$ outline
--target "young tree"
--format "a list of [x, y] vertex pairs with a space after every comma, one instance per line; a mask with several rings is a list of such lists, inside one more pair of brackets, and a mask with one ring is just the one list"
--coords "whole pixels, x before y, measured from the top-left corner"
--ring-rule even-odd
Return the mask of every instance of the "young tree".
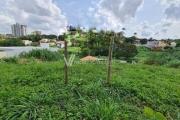
[[115, 56], [118, 60], [120, 57], [123, 57], [127, 60], [131, 58], [132, 58], [138, 54], [138, 52], [135, 45], [133, 44], [119, 43], [121, 44], [116, 43], [117, 45], [117, 46], [114, 51], [114, 58]]
[[0, 41], [3, 40], [3, 36], [1, 34], [0, 37]]

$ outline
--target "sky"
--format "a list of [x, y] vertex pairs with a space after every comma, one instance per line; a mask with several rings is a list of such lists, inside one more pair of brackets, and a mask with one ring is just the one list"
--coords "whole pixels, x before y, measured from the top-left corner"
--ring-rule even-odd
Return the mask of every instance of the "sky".
[[33, 31], [38, 30], [42, 31], [42, 34], [54, 34], [59, 35], [66, 31], [67, 31], [67, 26], [71, 25], [74, 26], [79, 26], [84, 27], [86, 31], [90, 28], [95, 27], [99, 30], [101, 29], [106, 30], [113, 30], [118, 32], [122, 31], [122, 28], [127, 28], [124, 32], [126, 37], [133, 36], [134, 31], [138, 34], [136, 36], [140, 38], [149, 38], [151, 37], [155, 39], [168, 39], [166, 38], [175, 39], [180, 38], [180, 0], [0, 0], [0, 34], [11, 34], [11, 25], [17, 23], [24, 25], [27, 25], [29, 34]]

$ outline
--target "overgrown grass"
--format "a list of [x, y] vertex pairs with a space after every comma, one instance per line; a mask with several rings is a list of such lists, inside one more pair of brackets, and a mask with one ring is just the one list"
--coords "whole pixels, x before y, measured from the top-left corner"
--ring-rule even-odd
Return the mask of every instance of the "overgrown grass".
[[178, 48], [172, 50], [170, 49], [171, 50], [166, 50], [166, 51], [159, 53], [161, 54], [153, 53], [149, 54], [149, 57], [148, 55], [146, 62], [145, 60], [145, 64], [152, 65], [161, 65], [169, 67], [180, 68], [180, 49]]
[[[81, 48], [79, 47], [68, 47], [68, 52], [73, 53], [77, 53], [81, 52]], [[59, 51], [64, 51], [64, 48], [59, 48]]]
[[65, 119], [72, 120], [81, 119], [91, 120], [89, 119], [97, 120], [101, 119], [106, 120], [149, 120], [151, 119], [143, 115], [143, 110], [144, 106], [150, 107], [154, 110], [162, 113], [167, 118], [171, 117], [172, 118], [178, 120], [178, 115], [180, 112], [180, 80], [180, 70], [171, 69], [163, 67], [148, 66], [142, 65], [137, 65], [114, 63], [112, 67], [111, 86], [107, 88], [106, 81], [106, 76], [107, 66], [98, 64], [73, 64], [69, 69], [69, 85], [64, 85], [64, 62], [58, 61], [60, 62], [37, 63], [23, 64], [21, 66], [17, 64], [0, 63], [0, 119], [4, 120], [10, 117], [13, 119], [31, 119], [56, 120]]
[[21, 58], [27, 58], [28, 59], [33, 57], [34, 58], [39, 59], [43, 61], [57, 61], [64, 58], [63, 57], [63, 56], [61, 52], [57, 51], [52, 51], [45, 49], [40, 49], [42, 50], [36, 49], [34, 49], [28, 52], [23, 52], [18, 56]]
[[161, 53], [158, 51], [151, 51], [148, 47], [142, 46], [136, 46], [138, 51], [138, 53], [133, 59], [137, 60], [138, 61], [143, 62], [147, 59], [148, 55], [148, 54], [153, 53]]

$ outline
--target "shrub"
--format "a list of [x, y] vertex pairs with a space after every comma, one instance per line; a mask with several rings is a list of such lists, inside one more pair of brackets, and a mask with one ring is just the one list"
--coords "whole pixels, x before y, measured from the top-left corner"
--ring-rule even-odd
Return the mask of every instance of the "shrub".
[[85, 56], [89, 55], [91, 51], [90, 50], [89, 48], [83, 48], [81, 53], [84, 57]]
[[163, 52], [158, 54], [159, 53], [150, 53], [145, 61], [145, 64], [152, 65], [165, 65], [169, 67], [173, 67], [178, 68], [180, 63], [180, 58], [179, 53], [180, 55], [180, 49], [176, 48], [177, 49], [174, 49], [170, 50], [172, 49], [167, 49], [167, 50]]
[[115, 56], [117, 58], [123, 57], [127, 60], [131, 58], [132, 58], [138, 54], [138, 52], [135, 45], [131, 44], [122, 43], [120, 44], [116, 47], [114, 51], [114, 55], [112, 56]]
[[173, 60], [169, 62], [168, 67], [179, 68], [180, 68], [180, 61], [176, 59], [177, 60]]
[[39, 46], [39, 43], [37, 42], [33, 42], [32, 41], [31, 46]]
[[26, 45], [22, 42], [23, 41], [17, 38], [11, 38], [9, 39], [8, 39], [0, 41], [0, 46], [24, 46]]
[[9, 57], [7, 58], [3, 58], [0, 60], [8, 63], [13, 63], [17, 64], [18, 62], [18, 57]]
[[170, 46], [165, 46], [164, 49], [174, 49]]
[[52, 51], [45, 49], [40, 49], [42, 50], [36, 49], [34, 49], [28, 52], [23, 52], [18, 56], [21, 58], [32, 58], [33, 57], [37, 59], [41, 59], [43, 61], [58, 61], [61, 57], [62, 59], [62, 54], [59, 52], [54, 51], [53, 53]]

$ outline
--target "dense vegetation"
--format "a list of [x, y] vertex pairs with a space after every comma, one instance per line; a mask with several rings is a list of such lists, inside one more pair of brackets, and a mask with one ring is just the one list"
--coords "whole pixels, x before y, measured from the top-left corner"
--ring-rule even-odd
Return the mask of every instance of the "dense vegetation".
[[12, 64], [0, 63], [0, 73], [0, 119], [12, 119], [16, 120], [20, 118], [23, 120], [32, 119], [54, 120], [67, 119], [71, 120], [74, 119], [88, 119], [97, 120], [101, 119], [106, 120], [120, 119], [125, 120], [140, 120], [151, 119], [143, 115], [143, 110], [144, 106], [150, 107], [154, 110], [162, 113], [167, 118], [179, 119], [178, 115], [180, 112], [180, 93], [179, 88], [180, 70], [170, 69], [162, 67], [158, 67], [139, 65], [135, 65], [114, 63], [112, 67], [111, 87], [106, 87], [106, 74], [107, 66], [100, 64], [73, 64], [73, 66], [69, 67], [69, 85], [64, 85], [64, 62], [60, 61], [59, 62], [39, 63], [33, 62], [26, 64], [18, 65], [20, 64]]
[[24, 58], [28, 59], [33, 58], [39, 59], [43, 61], [57, 61], [63, 58], [63, 57], [62, 53], [61, 53], [57, 51], [53, 51], [55, 52], [45, 49], [40, 50], [38, 49], [34, 49], [28, 52], [22, 52], [19, 56], [20, 58]]
[[180, 48], [175, 48], [177, 49], [168, 49], [163, 52], [157, 53], [158, 52], [154, 52], [150, 53], [145, 62], [146, 64], [151, 65], [161, 65], [169, 67], [180, 68]]
[[[114, 33], [113, 31], [109, 31], [105, 33], [104, 31], [101, 31], [97, 33], [93, 33], [93, 31], [89, 31], [89, 32], [86, 37], [87, 37], [87, 41], [86, 42], [85, 40], [81, 46], [82, 55], [85, 56], [89, 55], [96, 56], [108, 56], [109, 50], [109, 46], [112, 46], [114, 49], [113, 53], [113, 57], [120, 58], [120, 56], [125, 58], [126, 60], [131, 58], [137, 55], [138, 52], [135, 45], [133, 44], [126, 43], [122, 43], [123, 36], [121, 32], [120, 32], [114, 37]], [[110, 41], [112, 41], [114, 39], [114, 44], [112, 45], [110, 45]]]
[[22, 42], [23, 41], [17, 38], [8, 38], [10, 39], [2, 40], [0, 42], [0, 46], [6, 46], [4, 47], [15, 46], [24, 46], [26, 45]]

